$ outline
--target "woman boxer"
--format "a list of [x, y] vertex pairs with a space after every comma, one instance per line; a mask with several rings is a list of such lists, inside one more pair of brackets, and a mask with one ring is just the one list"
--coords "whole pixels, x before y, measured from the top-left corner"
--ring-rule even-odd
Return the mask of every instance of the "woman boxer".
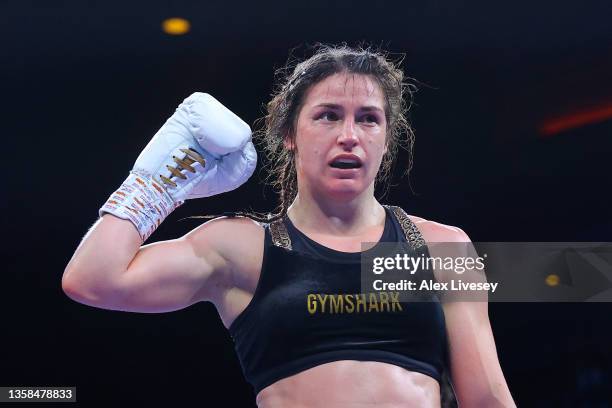
[[[400, 208], [381, 205], [374, 197], [375, 180], [385, 178], [403, 135], [410, 149], [413, 135], [405, 119], [403, 72], [381, 54], [344, 47], [320, 47], [312, 57], [298, 64], [277, 90], [269, 105], [263, 136], [269, 154], [279, 161], [273, 172], [281, 189], [281, 212], [259, 223], [248, 217], [221, 217], [206, 223], [181, 238], [141, 246], [163, 219], [186, 199], [205, 197], [235, 189], [250, 177], [257, 161], [248, 126], [208, 94], [195, 94], [185, 100], [144, 149], [125, 182], [100, 209], [101, 216], [82, 241], [65, 270], [62, 289], [76, 301], [101, 308], [140, 312], [162, 312], [180, 309], [201, 301], [212, 301], [233, 338], [247, 380], [255, 387], [258, 407], [440, 407], [440, 378], [448, 364], [458, 402], [463, 406], [505, 407], [514, 405], [498, 361], [485, 302], [422, 302], [407, 308], [385, 308], [382, 296], [366, 307], [366, 296], [359, 292], [359, 262], [362, 242], [406, 242], [417, 251], [430, 242], [470, 242], [463, 230], [405, 214]], [[337, 307], [341, 297], [345, 302], [341, 310]], [[337, 302], [334, 311], [327, 299]]]

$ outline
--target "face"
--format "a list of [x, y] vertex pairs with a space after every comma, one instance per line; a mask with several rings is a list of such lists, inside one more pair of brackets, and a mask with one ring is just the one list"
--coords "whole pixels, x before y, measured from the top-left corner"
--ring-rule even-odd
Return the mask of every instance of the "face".
[[[339, 73], [331, 76], [312, 86], [307, 93], [296, 124], [295, 144], [297, 148], [296, 165], [299, 190], [308, 189], [313, 194], [339, 199], [351, 199], [363, 194], [374, 193], [374, 181], [386, 149], [386, 124], [383, 93], [377, 82], [371, 77], [359, 74]], [[286, 148], [292, 148], [291, 142], [287, 141]]]

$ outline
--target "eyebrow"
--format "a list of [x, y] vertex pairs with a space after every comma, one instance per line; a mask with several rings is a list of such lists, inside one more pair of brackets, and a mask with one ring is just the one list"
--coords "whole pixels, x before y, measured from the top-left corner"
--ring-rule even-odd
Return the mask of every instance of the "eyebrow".
[[[314, 106], [315, 108], [320, 107], [324, 107], [334, 109], [342, 109], [342, 106], [337, 104], [331, 103], [322, 103]], [[380, 108], [376, 106], [363, 106], [358, 109], [361, 111], [377, 111], [383, 113], [384, 113], [383, 109]]]

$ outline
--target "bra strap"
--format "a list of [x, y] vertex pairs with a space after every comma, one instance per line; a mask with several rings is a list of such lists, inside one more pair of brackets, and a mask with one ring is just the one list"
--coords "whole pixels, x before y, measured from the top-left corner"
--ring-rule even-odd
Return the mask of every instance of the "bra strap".
[[[427, 245], [418, 228], [410, 219], [407, 213], [402, 208], [395, 206], [384, 205], [384, 207], [390, 209], [398, 221], [407, 240], [414, 250]], [[280, 247], [290, 250], [292, 249], [291, 241], [285, 225], [282, 219], [278, 219], [270, 224], [270, 229], [272, 240], [274, 245]]]
[[384, 205], [384, 207], [390, 209], [396, 217], [400, 225], [407, 240], [410, 244], [412, 248], [416, 250], [421, 247], [426, 246], [426, 243], [422, 236], [422, 235], [417, 226], [410, 219], [408, 215], [401, 207], [395, 206]]
[[270, 229], [272, 240], [274, 245], [288, 250], [292, 250], [291, 241], [288, 232], [282, 218], [271, 223], [270, 224]]

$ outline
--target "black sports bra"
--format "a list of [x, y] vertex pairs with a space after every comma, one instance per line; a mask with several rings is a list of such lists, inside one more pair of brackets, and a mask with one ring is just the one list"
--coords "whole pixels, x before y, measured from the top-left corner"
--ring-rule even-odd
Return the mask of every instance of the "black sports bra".
[[[440, 302], [399, 303], [375, 293], [361, 293], [360, 269], [361, 253], [340, 252], [323, 246], [304, 235], [287, 218], [265, 225], [265, 240], [262, 270], [253, 298], [246, 308], [234, 321], [229, 328], [245, 377], [252, 385], [256, 393], [277, 381], [318, 365], [333, 361], [344, 360], [376, 361], [392, 364], [430, 376], [439, 381], [446, 363], [447, 347], [444, 316]], [[428, 251], [419, 230], [400, 207], [385, 206], [386, 216], [384, 231], [380, 242], [406, 242], [415, 250]]]

